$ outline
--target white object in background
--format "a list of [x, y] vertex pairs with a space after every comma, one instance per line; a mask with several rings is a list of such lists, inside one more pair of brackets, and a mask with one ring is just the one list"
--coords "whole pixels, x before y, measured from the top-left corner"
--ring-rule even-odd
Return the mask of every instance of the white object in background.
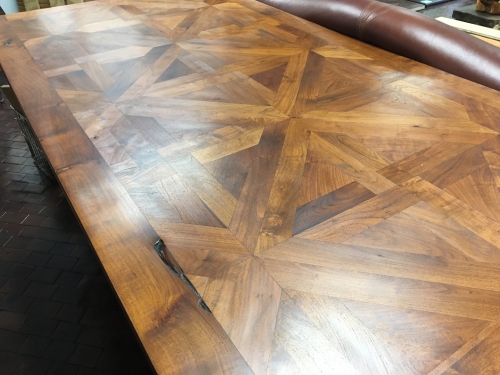
[[19, 12], [19, 9], [16, 0], [0, 0], [0, 5], [6, 14], [15, 13]]
[[435, 19], [465, 32], [496, 40], [500, 40], [500, 31], [492, 28], [489, 28], [469, 23], [443, 17], [440, 17]]

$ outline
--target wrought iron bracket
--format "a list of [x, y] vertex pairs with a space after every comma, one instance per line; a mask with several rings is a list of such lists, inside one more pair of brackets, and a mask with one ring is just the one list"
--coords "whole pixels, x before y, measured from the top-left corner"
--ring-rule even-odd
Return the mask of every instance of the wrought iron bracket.
[[160, 258], [170, 271], [177, 277], [184, 281], [190, 289], [195, 295], [198, 299], [198, 305], [205, 311], [212, 313], [195, 287], [186, 275], [178, 263], [174, 261], [171, 255], [170, 256], [166, 246], [161, 238], [154, 244], [154, 248]]

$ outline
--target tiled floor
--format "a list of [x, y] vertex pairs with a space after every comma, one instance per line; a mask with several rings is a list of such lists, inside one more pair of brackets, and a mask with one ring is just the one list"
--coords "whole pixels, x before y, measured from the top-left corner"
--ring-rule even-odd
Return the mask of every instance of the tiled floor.
[[150, 374], [151, 370], [117, 301], [107, 281], [60, 188], [42, 176], [34, 165], [26, 145], [7, 103], [2, 103], [0, 110], [0, 375], [74, 374]]

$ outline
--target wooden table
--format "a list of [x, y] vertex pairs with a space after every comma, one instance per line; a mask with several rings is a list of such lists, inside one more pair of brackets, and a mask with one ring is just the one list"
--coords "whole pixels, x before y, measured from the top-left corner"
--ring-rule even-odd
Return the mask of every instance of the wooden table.
[[[500, 372], [500, 109], [500, 93], [343, 36], [251, 0], [164, 0], [160, 1], [104, 1], [12, 15], [0, 18], [0, 61], [151, 362], [158, 373], [209, 374], [496, 374]], [[190, 280], [210, 310], [205, 312], [189, 285], [174, 273]], [[166, 243], [164, 264], [153, 247], [159, 237]]]

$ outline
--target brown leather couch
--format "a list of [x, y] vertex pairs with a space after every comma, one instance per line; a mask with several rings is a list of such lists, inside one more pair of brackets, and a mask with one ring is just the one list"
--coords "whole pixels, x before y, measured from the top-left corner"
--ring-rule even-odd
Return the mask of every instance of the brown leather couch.
[[371, 0], [258, 0], [264, 3], [320, 25], [395, 53], [415, 60], [500, 91], [500, 49], [440, 22], [415, 12], [387, 4]]

